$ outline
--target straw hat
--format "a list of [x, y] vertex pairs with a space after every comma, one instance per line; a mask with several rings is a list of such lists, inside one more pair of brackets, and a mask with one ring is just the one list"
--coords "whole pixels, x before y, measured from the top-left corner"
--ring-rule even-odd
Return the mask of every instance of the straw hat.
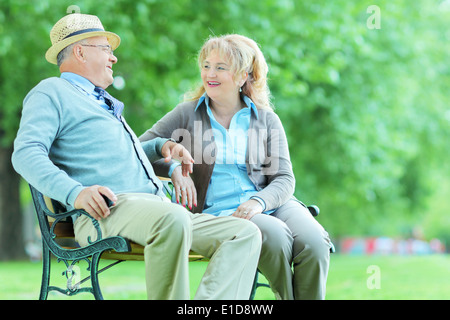
[[50, 37], [52, 45], [47, 51], [45, 56], [47, 61], [53, 64], [57, 64], [57, 56], [63, 49], [72, 44], [83, 39], [99, 36], [105, 36], [114, 51], [119, 46], [120, 42], [120, 37], [114, 33], [105, 31], [101, 22], [97, 16], [84, 14], [74, 13], [65, 16], [54, 25], [50, 32]]

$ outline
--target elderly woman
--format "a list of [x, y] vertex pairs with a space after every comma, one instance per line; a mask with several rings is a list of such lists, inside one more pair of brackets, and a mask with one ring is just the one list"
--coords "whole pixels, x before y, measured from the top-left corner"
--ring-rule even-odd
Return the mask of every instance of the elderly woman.
[[196, 212], [208, 213], [217, 216], [232, 216], [243, 219], [248, 219], [257, 225], [261, 231], [263, 239], [262, 250], [258, 267], [268, 280], [273, 291], [278, 299], [324, 299], [329, 262], [330, 239], [327, 233], [311, 215], [306, 207], [293, 196], [295, 184], [285, 133], [279, 118], [272, 110], [267, 82], [268, 67], [261, 51], [254, 41], [244, 36], [234, 34], [208, 38], [199, 53], [198, 60], [201, 72], [202, 84], [198, 89], [190, 93], [190, 97], [171, 111], [140, 137], [141, 142], [159, 137], [172, 138], [183, 144], [193, 154], [195, 162], [191, 177], [183, 177], [180, 168], [174, 169], [164, 162], [154, 164], [158, 174], [171, 175], [178, 198]]

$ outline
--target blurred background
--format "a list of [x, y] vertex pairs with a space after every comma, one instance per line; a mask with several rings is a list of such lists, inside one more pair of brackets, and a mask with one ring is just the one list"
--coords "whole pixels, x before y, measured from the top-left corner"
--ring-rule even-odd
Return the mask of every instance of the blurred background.
[[269, 82], [275, 107], [286, 129], [296, 181], [295, 195], [305, 203], [318, 205], [322, 211], [317, 220], [327, 229], [340, 252], [374, 252], [419, 253], [442, 252], [450, 246], [450, 99], [449, 95], [450, 81], [450, 0], [347, 1], [245, 0], [210, 1], [202, 0], [118, 0], [112, 1], [0, 0], [0, 260], [16, 260], [40, 254], [40, 246], [31, 245], [39, 238], [27, 185], [13, 170], [10, 161], [24, 97], [41, 79], [59, 75], [59, 69], [45, 61], [44, 54], [50, 46], [49, 32], [54, 23], [70, 11], [98, 15], [106, 29], [120, 35], [122, 43], [115, 53], [119, 62], [114, 66], [115, 84], [107, 91], [125, 103], [125, 117], [138, 136], [184, 99], [182, 95], [200, 81], [196, 55], [207, 36], [234, 33], [246, 35], [259, 43], [269, 65]]

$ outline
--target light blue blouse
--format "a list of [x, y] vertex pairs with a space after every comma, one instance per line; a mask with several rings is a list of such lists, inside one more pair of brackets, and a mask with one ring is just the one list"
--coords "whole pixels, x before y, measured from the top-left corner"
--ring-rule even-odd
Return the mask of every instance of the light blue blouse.
[[[227, 216], [233, 214], [239, 205], [251, 198], [258, 191], [247, 175], [246, 161], [248, 129], [249, 129], [251, 113], [252, 111], [258, 118], [258, 113], [256, 107], [250, 98], [244, 96], [243, 100], [247, 106], [233, 116], [228, 130], [223, 127], [215, 118], [209, 105], [209, 97], [205, 94], [199, 101], [197, 107], [204, 101], [207, 107], [207, 112], [210, 118], [217, 153], [213, 172], [207, 192], [205, 206], [203, 212], [219, 216]], [[256, 198], [260, 202], [264, 209], [265, 205], [262, 199]]]

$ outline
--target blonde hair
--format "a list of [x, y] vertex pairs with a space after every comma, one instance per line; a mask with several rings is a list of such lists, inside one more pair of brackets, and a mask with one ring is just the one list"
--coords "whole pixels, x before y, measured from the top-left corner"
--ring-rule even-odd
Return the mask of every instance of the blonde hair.
[[[217, 37], [211, 35], [204, 44], [198, 54], [198, 63], [201, 70], [204, 61], [208, 56], [212, 50], [217, 50], [220, 56], [228, 60], [231, 65], [231, 71], [235, 77], [246, 72], [248, 73], [248, 77], [242, 88], [242, 93], [248, 96], [255, 104], [257, 108], [264, 109], [273, 109], [270, 99], [270, 91], [267, 84], [267, 79], [268, 67], [265, 59], [257, 43], [253, 40], [244, 36], [236, 34], [229, 34]], [[195, 100], [200, 98], [205, 92], [205, 87], [202, 85], [185, 95], [186, 100]]]

